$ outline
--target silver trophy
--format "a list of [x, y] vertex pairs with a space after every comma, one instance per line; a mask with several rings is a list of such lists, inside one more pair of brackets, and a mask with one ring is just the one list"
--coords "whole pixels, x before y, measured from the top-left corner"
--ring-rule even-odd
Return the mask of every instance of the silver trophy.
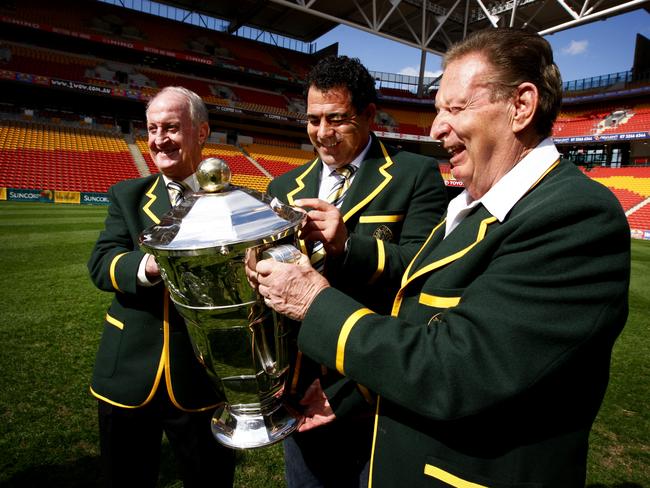
[[266, 446], [284, 439], [300, 425], [302, 418], [287, 405], [285, 393], [288, 381], [289, 361], [289, 329], [285, 318], [266, 307], [262, 298], [247, 277], [246, 268], [253, 269], [257, 260], [268, 258], [289, 262], [297, 260], [301, 253], [293, 246], [304, 214], [262, 193], [229, 184], [230, 170], [224, 161], [211, 157], [200, 164], [196, 174], [203, 191], [188, 194], [183, 202], [163, 217], [160, 223], [143, 231], [140, 237], [140, 248], [155, 256], [172, 300], [180, 314], [184, 317], [197, 358], [205, 366], [214, 386], [226, 401], [213, 414], [212, 431], [216, 439], [225, 446], [240, 449]]

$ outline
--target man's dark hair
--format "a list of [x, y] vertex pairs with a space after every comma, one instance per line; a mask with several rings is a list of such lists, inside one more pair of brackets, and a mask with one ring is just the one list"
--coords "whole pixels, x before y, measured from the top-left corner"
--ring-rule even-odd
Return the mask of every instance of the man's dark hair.
[[472, 34], [466, 39], [451, 47], [443, 56], [443, 69], [450, 63], [473, 53], [481, 53], [494, 69], [494, 79], [487, 80], [492, 86], [494, 99], [507, 99], [518, 85], [527, 81], [536, 85], [539, 95], [539, 102], [534, 121], [536, 132], [545, 137], [550, 136], [553, 124], [560, 110], [562, 95], [562, 83], [559, 70], [554, 62], [552, 49], [548, 41], [536, 33], [512, 28], [489, 28]]
[[362, 112], [372, 103], [376, 103], [377, 97], [374, 79], [358, 58], [350, 58], [346, 56], [339, 56], [331, 55], [320, 60], [311, 71], [307, 79], [307, 91], [311, 86], [323, 92], [338, 87], [346, 87], [351, 94], [351, 103], [358, 114]]

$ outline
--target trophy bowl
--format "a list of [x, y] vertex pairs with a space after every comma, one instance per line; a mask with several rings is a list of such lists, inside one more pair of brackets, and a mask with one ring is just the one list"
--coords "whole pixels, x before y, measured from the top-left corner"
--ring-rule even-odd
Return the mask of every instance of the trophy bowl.
[[243, 449], [267, 446], [286, 438], [301, 424], [303, 418], [288, 405], [286, 396], [290, 356], [289, 321], [266, 306], [261, 296], [246, 276], [246, 266], [253, 268], [258, 260], [269, 258], [289, 262], [297, 260], [301, 255], [294, 246], [304, 213], [256, 191], [230, 184], [230, 170], [224, 161], [211, 157], [199, 165], [196, 176], [203, 190], [186, 195], [185, 200], [164, 216], [159, 223], [144, 230], [140, 236], [140, 249], [155, 256], [172, 301], [185, 320], [197, 359], [204, 365], [213, 385], [224, 401], [216, 410], [212, 419], [212, 432], [219, 442], [230, 448]]

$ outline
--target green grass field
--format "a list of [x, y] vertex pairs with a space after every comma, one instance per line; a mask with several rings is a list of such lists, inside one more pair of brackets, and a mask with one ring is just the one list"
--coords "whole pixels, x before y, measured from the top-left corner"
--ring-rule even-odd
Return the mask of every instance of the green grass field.
[[[0, 372], [0, 487], [98, 487], [99, 469], [95, 401], [87, 390], [104, 315], [111, 296], [95, 289], [87, 274], [86, 261], [103, 223], [107, 208], [28, 203], [0, 202]], [[592, 488], [650, 488], [650, 409], [650, 318], [650, 242], [634, 241], [630, 313], [627, 325], [615, 347], [609, 390], [592, 434], [589, 467], [588, 486]], [[237, 488], [284, 488], [282, 449], [277, 446], [240, 453], [236, 477]], [[182, 485], [175, 479], [172, 456], [165, 445], [160, 485], [164, 488]]]

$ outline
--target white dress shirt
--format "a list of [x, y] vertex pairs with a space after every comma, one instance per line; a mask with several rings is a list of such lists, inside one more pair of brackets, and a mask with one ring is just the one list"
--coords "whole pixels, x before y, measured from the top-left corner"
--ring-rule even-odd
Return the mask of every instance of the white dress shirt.
[[452, 232], [469, 212], [479, 204], [483, 204], [490, 214], [502, 222], [513, 207], [525, 194], [544, 174], [560, 156], [551, 138], [546, 138], [541, 142], [494, 185], [486, 194], [474, 201], [466, 189], [452, 200], [448, 206], [445, 233], [445, 238]]

